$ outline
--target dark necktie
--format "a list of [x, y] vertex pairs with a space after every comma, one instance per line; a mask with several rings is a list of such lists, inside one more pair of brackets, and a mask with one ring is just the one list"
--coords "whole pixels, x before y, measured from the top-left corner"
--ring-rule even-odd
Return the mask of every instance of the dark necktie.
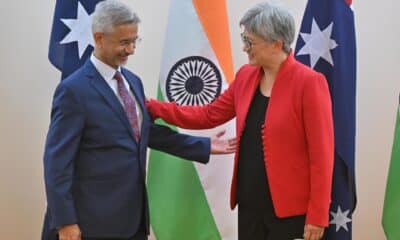
[[124, 107], [124, 109], [126, 113], [131, 126], [133, 130], [136, 141], [139, 142], [140, 136], [138, 120], [138, 118], [136, 110], [136, 106], [135, 102], [133, 98], [129, 93], [125, 85], [121, 74], [118, 70], [113, 77], [117, 80], [117, 85], [118, 93], [122, 100]]

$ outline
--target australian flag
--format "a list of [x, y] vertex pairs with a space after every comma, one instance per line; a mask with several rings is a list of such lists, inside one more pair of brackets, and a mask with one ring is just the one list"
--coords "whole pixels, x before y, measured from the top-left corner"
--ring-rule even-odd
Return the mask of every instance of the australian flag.
[[348, 240], [352, 238], [352, 214], [356, 205], [355, 174], [355, 129], [356, 95], [356, 51], [354, 17], [352, 6], [352, 0], [308, 0], [295, 50], [296, 58], [301, 62], [324, 74], [328, 82], [332, 99], [335, 137], [335, 157], [332, 196], [332, 203], [330, 209], [330, 223], [327, 233], [327, 240]]
[[50, 40], [49, 47], [49, 52], [48, 56], [51, 63], [62, 72], [62, 80], [81, 66], [91, 54], [93, 50], [93, 40], [91, 28], [91, 15], [95, 9], [95, 5], [102, 0], [57, 0], [56, 3]]

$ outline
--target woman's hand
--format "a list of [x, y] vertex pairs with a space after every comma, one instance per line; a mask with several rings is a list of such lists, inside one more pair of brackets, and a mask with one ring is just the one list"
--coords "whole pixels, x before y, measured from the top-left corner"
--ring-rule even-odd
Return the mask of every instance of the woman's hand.
[[226, 132], [226, 130], [221, 130], [223, 131], [219, 131], [218, 133], [211, 137], [211, 154], [227, 154], [234, 153], [236, 148], [236, 138], [223, 139], [221, 138]]
[[304, 240], [318, 240], [322, 238], [324, 231], [324, 227], [319, 226], [310, 224], [306, 224], [304, 228], [304, 236], [303, 234]]

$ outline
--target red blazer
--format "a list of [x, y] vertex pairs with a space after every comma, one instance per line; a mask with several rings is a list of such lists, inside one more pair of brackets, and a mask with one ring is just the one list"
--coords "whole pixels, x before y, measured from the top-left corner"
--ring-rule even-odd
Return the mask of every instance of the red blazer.
[[[296, 61], [291, 53], [280, 68], [273, 86], [262, 132], [264, 159], [269, 184], [275, 212], [278, 217], [285, 217], [306, 214], [306, 223], [322, 226], [328, 226], [333, 166], [334, 150], [333, 125], [330, 96], [326, 80], [323, 75]], [[244, 129], [247, 113], [254, 94], [259, 84], [263, 68], [245, 65], [238, 71], [235, 80], [225, 92], [209, 105], [198, 107], [189, 106], [179, 107], [174, 103], [162, 103], [151, 100], [147, 105], [154, 118], [161, 117], [167, 122], [184, 128], [193, 129], [212, 128], [230, 120], [236, 116], [236, 130], [239, 144]], [[236, 189], [239, 145], [235, 153], [234, 171], [231, 188], [231, 208], [236, 207]]]

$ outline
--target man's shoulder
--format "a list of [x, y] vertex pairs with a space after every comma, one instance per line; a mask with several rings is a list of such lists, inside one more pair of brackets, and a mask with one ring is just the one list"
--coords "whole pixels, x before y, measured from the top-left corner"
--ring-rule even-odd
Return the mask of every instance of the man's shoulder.
[[92, 76], [94, 75], [95, 68], [89, 68], [91, 67], [87, 65], [91, 63], [86, 62], [88, 63], [86, 63], [71, 74], [63, 80], [62, 80], [60, 84], [73, 88], [80, 87], [78, 86], [83, 86], [88, 83], [88, 79]]

